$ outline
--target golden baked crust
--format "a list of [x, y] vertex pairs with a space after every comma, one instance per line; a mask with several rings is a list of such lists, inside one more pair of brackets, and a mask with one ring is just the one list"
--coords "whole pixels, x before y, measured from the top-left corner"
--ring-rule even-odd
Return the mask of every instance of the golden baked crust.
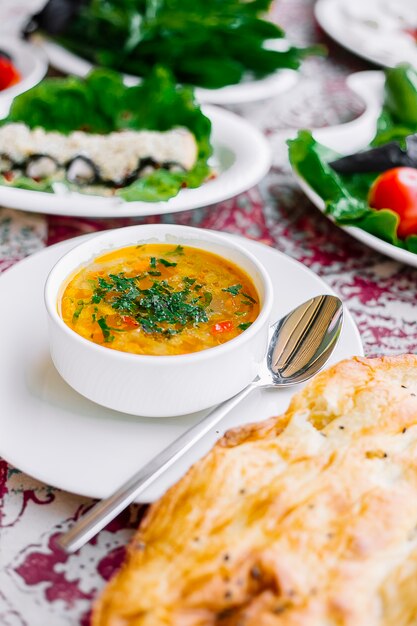
[[228, 432], [212, 451], [157, 503], [151, 507], [129, 549], [126, 563], [105, 589], [94, 609], [93, 626], [415, 626], [417, 622], [417, 356], [369, 359], [355, 358], [342, 362], [317, 376], [306, 388], [294, 397], [285, 415]]

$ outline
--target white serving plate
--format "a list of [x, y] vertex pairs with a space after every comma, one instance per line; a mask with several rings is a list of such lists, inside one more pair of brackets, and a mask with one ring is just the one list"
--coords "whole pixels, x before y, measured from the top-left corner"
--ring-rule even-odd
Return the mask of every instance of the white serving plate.
[[271, 158], [268, 142], [258, 130], [242, 118], [235, 114], [217, 107], [208, 105], [203, 107], [204, 112], [212, 121], [212, 132], [211, 139], [214, 151], [212, 162], [218, 174], [216, 178], [203, 184], [198, 188], [181, 190], [176, 197], [164, 202], [126, 202], [120, 198], [95, 196], [74, 192], [50, 193], [12, 188], [0, 185], [0, 204], [12, 208], [49, 214], [96, 218], [137, 217], [177, 212], [214, 204], [230, 198], [256, 185], [266, 174], [270, 168]]
[[[363, 98], [366, 108], [363, 114], [351, 122], [331, 127], [320, 129], [313, 131], [314, 138], [320, 143], [344, 155], [356, 152], [367, 147], [375, 135], [377, 119], [380, 113], [383, 100], [384, 74], [378, 71], [358, 72], [348, 77], [347, 83], [350, 88]], [[359, 228], [352, 226], [343, 226], [337, 225], [358, 240], [381, 253], [394, 259], [412, 266], [417, 267], [417, 254], [399, 248]], [[296, 174], [297, 180], [304, 192], [317, 207], [324, 213], [325, 209], [324, 202], [306, 182], [306, 181]], [[333, 218], [326, 214], [329, 219], [334, 222]]]
[[[264, 99], [279, 95], [291, 89], [298, 82], [298, 74], [295, 70], [281, 69], [263, 78], [243, 81], [237, 84], [215, 89], [195, 88], [195, 94], [198, 102], [223, 105], [240, 104]], [[37, 36], [36, 40], [40, 43], [52, 65], [62, 72], [79, 76], [85, 76], [95, 67], [88, 61], [69, 51], [62, 46], [50, 40]], [[134, 85], [139, 82], [139, 78], [125, 73], [125, 84]], [[268, 47], [275, 49], [282, 49], [286, 42], [282, 39]]]
[[42, 49], [34, 45], [13, 37], [4, 36], [2, 34], [0, 40], [0, 48], [10, 55], [14, 64], [20, 73], [22, 78], [20, 82], [4, 90], [0, 90], [0, 118], [5, 117], [8, 113], [13, 98], [28, 90], [39, 83], [45, 75], [48, 67], [46, 57]]
[[367, 60], [382, 66], [391, 67], [403, 62], [408, 62], [417, 67], [417, 42], [408, 34], [401, 30], [408, 25], [417, 29], [417, 7], [416, 0], [348, 0], [318, 0], [315, 6], [315, 16], [318, 22], [325, 32], [338, 43], [353, 53]]
[[[5, 306], [0, 308], [0, 394], [1, 401], [0, 422], [0, 455], [16, 467], [40, 480], [65, 490], [92, 497], [105, 497], [197, 420], [203, 414], [161, 419], [136, 417], [105, 409], [87, 400], [72, 390], [60, 377], [51, 362], [48, 345], [47, 318], [43, 300], [44, 283], [51, 268], [60, 257], [82, 241], [85, 237], [64, 242], [48, 248], [24, 260], [0, 276], [0, 290], [3, 302], [13, 302], [13, 307]], [[227, 235], [257, 257], [269, 272], [275, 291], [272, 318], [277, 319], [307, 299], [322, 293], [334, 293], [326, 283], [303, 265], [273, 249], [252, 241]], [[211, 432], [141, 496], [142, 501], [149, 502], [158, 499], [165, 490], [182, 476], [190, 465], [207, 452], [224, 430], [236, 425], [261, 420], [284, 411], [297, 387], [284, 390], [259, 390], [246, 399], [224, 419], [221, 425]], [[349, 312], [345, 310], [345, 320], [339, 343], [332, 357], [332, 362], [354, 355], [363, 355], [360, 336]], [[199, 393], [198, 389], [190, 388], [190, 393]]]

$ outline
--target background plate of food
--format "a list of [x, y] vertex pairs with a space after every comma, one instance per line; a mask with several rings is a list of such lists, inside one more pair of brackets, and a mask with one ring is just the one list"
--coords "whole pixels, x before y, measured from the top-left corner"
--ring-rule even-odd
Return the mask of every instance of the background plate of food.
[[196, 98], [202, 103], [229, 104], [252, 101], [274, 96], [291, 88], [297, 80], [297, 70], [305, 56], [320, 51], [320, 48], [301, 48], [293, 46], [285, 40], [283, 29], [267, 20], [265, 14], [271, 2], [262, 0], [247, 2], [225, 0], [221, 3], [208, 3], [203, 0], [177, 0], [173, 2], [154, 4], [150, 2], [122, 7], [114, 0], [110, 0], [104, 4], [94, 0], [84, 3], [70, 3], [66, 0], [51, 0], [39, 14], [34, 16], [28, 27], [28, 32], [38, 31], [41, 35], [40, 41], [52, 65], [63, 72], [84, 76], [95, 66], [107, 67], [124, 73], [127, 84], [136, 84], [139, 77], [146, 77], [155, 65], [163, 65], [171, 71], [179, 83], [196, 86]]
[[415, 0], [353, 0], [347, 2], [343, 0], [318, 0], [315, 6], [315, 16], [323, 30], [338, 43], [357, 55], [379, 65], [391, 67], [403, 62], [408, 62], [417, 67], [417, 9]]
[[38, 47], [15, 38], [2, 36], [0, 42], [0, 118], [5, 116], [8, 112], [13, 98], [29, 89], [40, 82], [45, 75], [47, 70], [47, 62], [43, 51]]
[[[0, 364], [1, 430], [9, 434], [0, 440], [0, 454], [13, 465], [45, 482], [76, 493], [97, 497], [107, 496], [138, 469], [193, 424], [202, 413], [165, 418], [139, 417], [107, 409], [84, 398], [64, 382], [53, 365], [50, 357], [46, 310], [43, 295], [46, 278], [54, 265], [65, 254], [90, 237], [86, 236], [52, 246], [14, 266], [0, 277], [0, 285], [4, 300], [14, 305], [0, 308], [1, 350]], [[270, 247], [239, 237], [222, 234], [227, 245], [237, 244], [247, 252], [253, 254], [269, 275], [274, 293], [270, 320], [276, 320], [306, 300], [319, 294], [332, 292], [326, 283], [303, 265]], [[224, 430], [240, 424], [262, 420], [285, 410], [293, 392], [289, 388], [280, 390], [261, 390], [253, 393], [224, 419], [220, 428], [214, 429], [163, 477], [143, 494], [142, 501], [154, 501], [182, 476], [191, 464], [207, 452]], [[363, 353], [360, 336], [349, 312], [345, 311], [344, 326], [337, 346], [332, 357], [333, 361]], [[191, 384], [185, 389], [193, 399], [206, 392], [204, 377], [200, 387]]]
[[52, 214], [92, 217], [139, 216], [174, 212], [210, 205], [234, 196], [257, 184], [268, 171], [270, 164], [270, 151], [266, 140], [257, 129], [233, 113], [208, 105], [203, 109], [195, 102], [192, 89], [176, 85], [168, 71], [157, 67], [140, 85], [129, 87], [124, 84], [121, 75], [110, 70], [94, 70], [85, 79], [72, 76], [60, 79], [48, 79], [15, 100], [7, 118], [0, 123], [0, 203], [9, 207]]
[[316, 206], [337, 224], [357, 239], [384, 254], [417, 268], [417, 71], [407, 64], [381, 72], [362, 72], [350, 77], [349, 84], [358, 94], [363, 96], [368, 107], [363, 117], [348, 124], [316, 131], [301, 131], [296, 138], [289, 140], [290, 161], [302, 188]]

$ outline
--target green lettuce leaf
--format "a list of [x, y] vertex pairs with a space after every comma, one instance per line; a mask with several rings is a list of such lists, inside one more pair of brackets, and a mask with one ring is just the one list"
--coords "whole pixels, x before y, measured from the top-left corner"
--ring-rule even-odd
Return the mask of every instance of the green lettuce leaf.
[[[94, 133], [107, 133], [123, 129], [164, 131], [180, 126], [187, 128], [194, 134], [198, 147], [198, 159], [192, 170], [178, 175], [161, 170], [115, 192], [128, 201], [163, 201], [175, 196], [182, 187], [199, 187], [211, 172], [207, 162], [213, 151], [210, 143], [211, 123], [195, 102], [192, 89], [176, 85], [170, 73], [164, 68], [155, 68], [151, 75], [139, 85], [126, 88], [120, 75], [110, 70], [96, 69], [84, 79], [76, 77], [46, 79], [37, 86], [17, 97], [14, 101], [8, 117], [0, 123], [23, 122], [32, 128], [41, 127], [48, 131], [57, 131], [66, 135], [76, 130]], [[49, 180], [40, 184], [21, 178], [12, 182], [12, 186], [53, 191]], [[0, 183], [11, 185], [7, 181], [0, 179]]]
[[395, 246], [407, 249], [413, 252], [417, 252], [417, 236], [408, 237], [405, 241], [398, 238], [397, 233], [399, 218], [397, 214], [389, 209], [375, 210], [368, 205], [367, 198], [371, 184], [378, 174], [357, 174], [349, 176], [337, 174], [328, 164], [328, 160], [334, 158], [335, 154], [316, 142], [309, 131], [300, 131], [295, 139], [288, 141], [290, 162], [293, 168], [305, 181], [324, 201], [326, 213], [330, 215], [336, 222], [342, 225], [354, 225]]
[[385, 70], [384, 104], [381, 114], [378, 120], [376, 137], [371, 144], [376, 146], [382, 145], [391, 141], [402, 141], [406, 136], [417, 132], [417, 72], [415, 68], [408, 64], [401, 64], [395, 67]]

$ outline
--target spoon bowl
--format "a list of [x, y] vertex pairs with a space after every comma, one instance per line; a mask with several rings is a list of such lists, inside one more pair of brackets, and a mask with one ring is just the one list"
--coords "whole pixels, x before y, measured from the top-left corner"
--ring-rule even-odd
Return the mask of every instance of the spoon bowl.
[[130, 504], [151, 484], [180, 458], [208, 432], [220, 422], [224, 416], [256, 388], [284, 387], [304, 382], [313, 376], [324, 366], [336, 345], [341, 331], [343, 319], [343, 304], [336, 296], [322, 295], [309, 300], [292, 311], [271, 327], [268, 351], [262, 367], [256, 379], [248, 386], [236, 395], [220, 404], [168, 446], [141, 469], [112, 495], [98, 503], [76, 522], [72, 528], [57, 539], [57, 545], [67, 552], [75, 552], [102, 529]]
[[260, 376], [261, 386], [285, 386], [299, 384], [306, 381], [324, 366], [333, 351], [341, 332], [343, 320], [343, 305], [339, 298], [329, 295], [322, 295], [311, 299], [298, 307], [276, 323], [273, 327], [265, 364]]

